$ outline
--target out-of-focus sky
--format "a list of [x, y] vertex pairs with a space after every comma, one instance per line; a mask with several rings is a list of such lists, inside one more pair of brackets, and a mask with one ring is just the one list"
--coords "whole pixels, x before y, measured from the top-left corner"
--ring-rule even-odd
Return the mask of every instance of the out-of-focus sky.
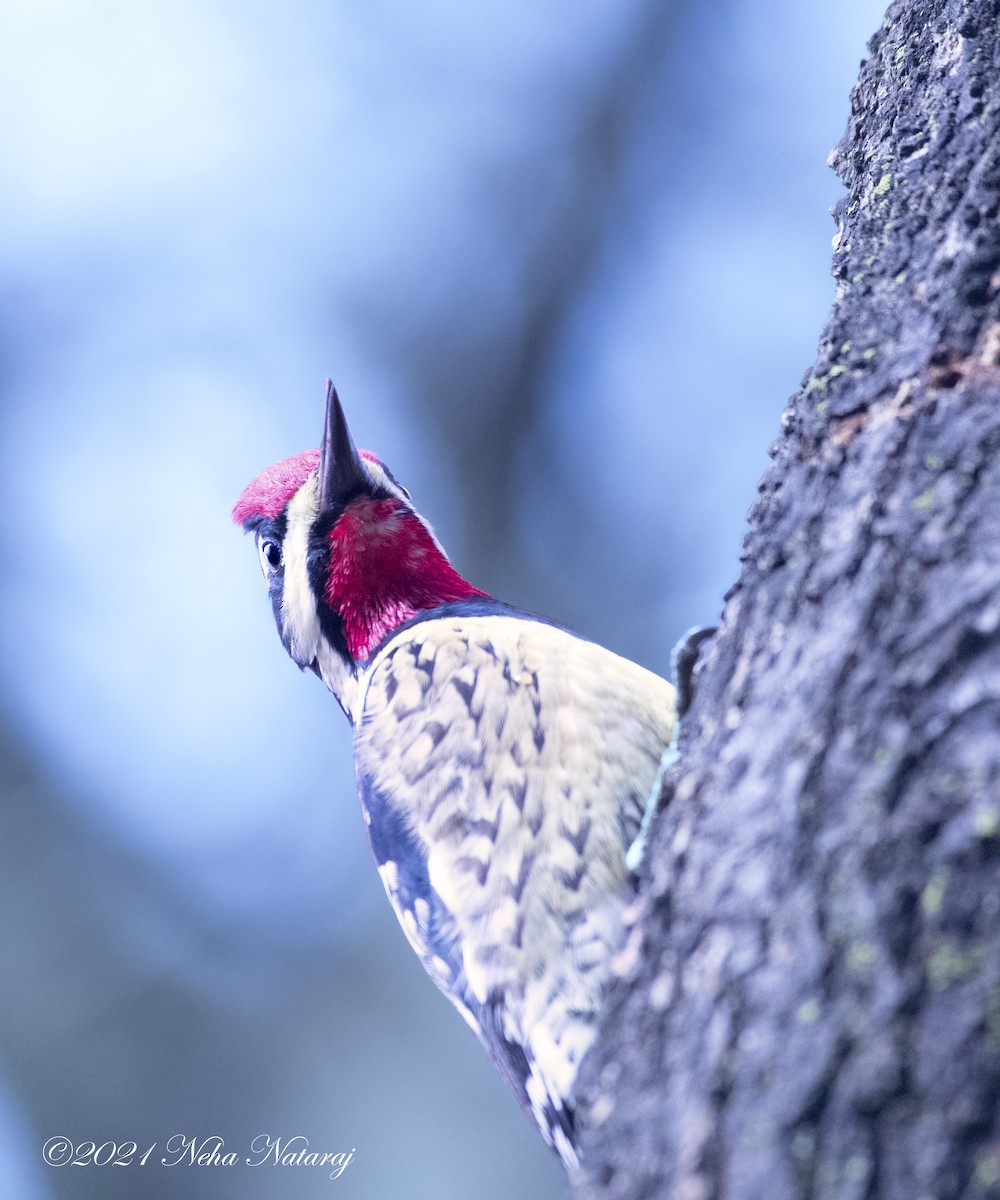
[[[221, 0], [7, 0], [0, 8], [0, 496], [6, 516], [0, 659], [0, 777], [4, 786], [0, 1192], [24, 1198], [166, 1196], [553, 1197], [567, 1194], [561, 1172], [404, 945], [368, 856], [353, 790], [347, 722], [316, 680], [299, 676], [276, 639], [253, 548], [228, 522], [234, 496], [260, 468], [319, 441], [325, 375], [335, 378], [357, 440], [390, 463], [467, 577], [503, 598], [547, 614], [663, 673], [671, 645], [690, 624], [714, 622], [738, 564], [743, 525], [784, 405], [810, 363], [831, 296], [829, 208], [841, 190], [825, 159], [847, 123], [850, 88], [882, 5], [611, 0], [225, 3]], [[311, 1170], [177, 1167], [48, 1167], [39, 1158], [46, 1138], [164, 1141], [176, 1133], [222, 1136], [244, 1155], [254, 1134], [303, 1135], [320, 1149], [357, 1151], [342, 1179]]]

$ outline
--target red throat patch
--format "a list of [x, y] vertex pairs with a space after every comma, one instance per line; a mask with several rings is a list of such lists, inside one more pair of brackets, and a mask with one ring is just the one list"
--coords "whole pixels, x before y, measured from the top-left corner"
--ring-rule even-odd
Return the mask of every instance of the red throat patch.
[[331, 554], [325, 599], [342, 620], [349, 652], [356, 661], [365, 661], [386, 635], [415, 614], [454, 601], [487, 595], [464, 580], [454, 569], [420, 518], [395, 498], [354, 502], [341, 516], [329, 535]]

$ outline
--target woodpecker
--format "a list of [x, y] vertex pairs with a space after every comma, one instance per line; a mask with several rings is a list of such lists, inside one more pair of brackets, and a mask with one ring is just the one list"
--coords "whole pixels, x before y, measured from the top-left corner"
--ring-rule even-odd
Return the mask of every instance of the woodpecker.
[[403, 931], [431, 978], [464, 1017], [525, 1112], [572, 1173], [578, 1164], [574, 1130], [574, 1082], [580, 1062], [592, 1043], [610, 980], [612, 959], [624, 940], [623, 914], [637, 884], [626, 863], [675, 724], [675, 692], [671, 683], [554, 623], [495, 599], [460, 576], [404, 488], [376, 455], [355, 447], [336, 391], [329, 380], [322, 446], [267, 468], [240, 494], [233, 520], [254, 535], [280, 639], [296, 665], [314, 672], [334, 695], [353, 727], [357, 789], [372, 854]]

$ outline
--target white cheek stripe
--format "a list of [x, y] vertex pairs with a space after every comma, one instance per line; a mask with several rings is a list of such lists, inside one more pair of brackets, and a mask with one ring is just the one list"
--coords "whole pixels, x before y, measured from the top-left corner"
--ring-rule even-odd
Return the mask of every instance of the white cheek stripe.
[[320, 634], [320, 627], [315, 601], [308, 582], [307, 559], [309, 531], [316, 516], [318, 506], [317, 502], [315, 477], [310, 477], [290, 501], [287, 512], [287, 531], [283, 542], [284, 586], [282, 601], [282, 616], [284, 631], [289, 640], [291, 652], [300, 664], [309, 665], [317, 656]]
[[400, 486], [386, 474], [383, 465], [379, 462], [363, 458], [365, 468], [370, 477], [376, 485], [387, 490], [397, 497], [414, 516], [419, 520], [426, 530], [438, 551], [446, 558], [448, 558], [432, 527], [422, 515], [414, 509], [408, 493], [404, 493]]
[[315, 599], [309, 583], [307, 561], [310, 530], [318, 512], [317, 483], [313, 474], [290, 501], [287, 511], [287, 529], [283, 543], [284, 585], [282, 600], [282, 624], [293, 657], [300, 665], [307, 667], [317, 660], [324, 681], [354, 720], [357, 690], [357, 683], [353, 672], [322, 635]]

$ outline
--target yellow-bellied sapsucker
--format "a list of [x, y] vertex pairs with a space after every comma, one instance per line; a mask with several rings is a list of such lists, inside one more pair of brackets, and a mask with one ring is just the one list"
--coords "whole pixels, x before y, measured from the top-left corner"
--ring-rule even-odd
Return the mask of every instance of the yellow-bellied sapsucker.
[[674, 724], [674, 689], [668, 681], [558, 626], [498, 601], [458, 575], [407, 492], [373, 454], [355, 449], [336, 391], [329, 383], [323, 447], [280, 462], [257, 477], [238, 498], [232, 518], [254, 534], [281, 641], [296, 664], [313, 670], [334, 694], [353, 725], [358, 792], [373, 855], [403, 930], [431, 977], [466, 1019], [525, 1111], [569, 1168], [576, 1166], [572, 1090], [580, 1061], [592, 1042], [610, 977], [610, 960], [624, 938], [623, 912], [635, 888], [626, 863]]

